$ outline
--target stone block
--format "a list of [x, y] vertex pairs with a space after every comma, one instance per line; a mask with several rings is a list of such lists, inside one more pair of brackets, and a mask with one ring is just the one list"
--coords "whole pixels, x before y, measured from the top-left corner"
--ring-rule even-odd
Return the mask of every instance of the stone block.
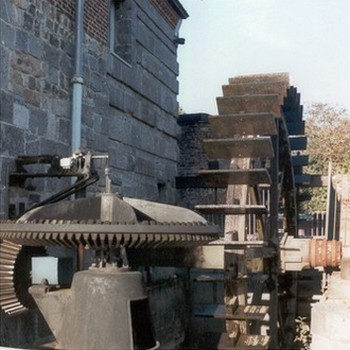
[[147, 100], [142, 98], [140, 102], [140, 119], [142, 120], [146, 123], [153, 126], [156, 126], [157, 118], [158, 114], [160, 114], [159, 108]]
[[105, 77], [95, 72], [92, 72], [90, 78], [90, 86], [94, 91], [98, 92], [102, 92], [105, 88], [106, 83], [105, 81]]
[[155, 77], [149, 74], [145, 73], [141, 78], [141, 93], [154, 103], [160, 106], [161, 106], [161, 89], [158, 82]]
[[154, 163], [151, 158], [145, 154], [140, 154], [142, 153], [138, 152], [135, 162], [135, 171], [138, 173], [152, 177], [156, 176], [155, 175], [155, 167]]
[[59, 69], [56, 68], [49, 65], [46, 74], [45, 78], [49, 83], [54, 85], [58, 85], [58, 81]]
[[112, 80], [108, 82], [109, 90], [109, 104], [114, 107], [122, 111], [123, 110], [124, 102], [123, 100], [124, 96], [123, 90], [121, 86], [119, 84], [115, 84], [115, 81]]
[[0, 146], [1, 151], [3, 155], [15, 157], [25, 154], [24, 149], [25, 132], [23, 129], [2, 123], [1, 125]]
[[130, 143], [130, 139], [132, 136], [131, 128], [132, 124], [132, 119], [119, 110], [113, 109], [107, 120], [108, 124], [108, 135], [112, 140], [116, 140], [125, 143]]
[[108, 118], [109, 120], [108, 116], [103, 115], [102, 117], [101, 115], [101, 128], [100, 132], [103, 134], [108, 135], [108, 124], [109, 126]]
[[30, 75], [34, 77], [41, 77], [42, 75], [42, 70], [41, 63], [39, 60], [32, 56], [26, 53], [20, 52], [16, 52], [12, 54], [11, 59], [11, 67], [20, 72], [26, 74]]
[[74, 57], [74, 42], [73, 44], [72, 40], [68, 40], [64, 39], [66, 40], [60, 40], [60, 48], [64, 54], [68, 57]]
[[37, 37], [33, 35], [29, 35], [28, 38], [28, 51], [31, 55], [40, 60], [42, 58], [43, 52], [43, 42]]
[[68, 120], [64, 118], [59, 118], [58, 121], [58, 139], [63, 143], [69, 145], [71, 141], [71, 122]]
[[136, 163], [136, 157], [134, 149], [126, 145], [119, 142], [110, 142], [108, 150], [109, 158], [109, 162], [110, 166], [116, 169], [119, 169], [127, 171], [135, 171]]
[[59, 48], [60, 41], [57, 36], [58, 35], [52, 34], [50, 34], [49, 37], [49, 42], [53, 47], [57, 49], [58, 48]]
[[[13, 49], [14, 49], [15, 45], [16, 32], [15, 29], [6, 22], [4, 21], [0, 21], [0, 22], [1, 44], [8, 48]], [[4, 2], [0, 2], [0, 7], [1, 5]]]
[[[2, 122], [6, 122], [12, 124], [13, 122], [13, 110], [14, 98], [12, 94], [8, 93], [3, 90], [0, 90], [0, 101], [1, 99], [0, 108], [0, 118]], [[0, 73], [0, 77], [1, 79], [1, 75]], [[1, 60], [1, 55], [0, 58]]]
[[89, 54], [87, 56], [87, 64], [89, 68], [90, 71], [99, 71], [98, 66], [98, 59], [95, 55]]
[[99, 114], [95, 114], [95, 112], [92, 116], [92, 126], [95, 132], [100, 133], [101, 133], [102, 127], [102, 123], [103, 117]]
[[173, 94], [169, 89], [163, 88], [160, 91], [160, 102], [163, 109], [169, 113], [174, 116], [178, 114], [179, 107], [178, 104], [177, 100], [172, 97], [174, 96]]
[[4, 46], [0, 44], [0, 85], [1, 89], [7, 89], [9, 80], [9, 52]]
[[70, 114], [71, 108], [70, 100], [66, 100], [58, 98], [50, 98], [49, 103], [47, 107], [47, 109], [53, 113], [53, 114], [64, 117], [69, 118]]
[[217, 102], [219, 114], [224, 114], [253, 113], [263, 112], [272, 113], [277, 117], [281, 116], [279, 97], [276, 93], [272, 95], [254, 95], [246, 96], [224, 97], [218, 97]]
[[156, 58], [147, 51], [141, 51], [141, 63], [144, 68], [149, 71], [155, 76], [166, 86], [174, 93], [178, 94], [178, 86], [176, 76], [173, 71], [170, 70], [165, 67], [162, 61]]
[[26, 141], [25, 147], [25, 151], [27, 155], [38, 155], [40, 152], [40, 141], [39, 139], [35, 139], [32, 141]]
[[28, 34], [26, 31], [17, 28], [16, 31], [16, 37], [15, 42], [17, 50], [26, 51], [28, 50]]
[[40, 94], [39, 92], [28, 89], [25, 89], [24, 92], [24, 101], [25, 103], [36, 107], [40, 107]]
[[140, 110], [141, 110], [140, 104], [141, 106], [140, 98], [133, 91], [127, 90], [126, 90], [124, 94], [124, 105], [123, 107], [124, 111], [132, 115], [133, 116], [137, 116], [141, 116]]
[[110, 141], [109, 141], [108, 137], [98, 134], [90, 132], [93, 134], [92, 141], [92, 148], [93, 148], [95, 152], [102, 153], [107, 153], [109, 148]]
[[60, 62], [58, 58], [58, 54], [57, 49], [56, 49], [48, 44], [46, 43], [44, 43], [43, 50], [43, 61], [47, 63], [50, 66], [59, 69], [59, 64]]
[[31, 32], [33, 29], [34, 20], [33, 16], [31, 16], [28, 12], [24, 12], [23, 19], [23, 27], [26, 31]]
[[69, 145], [66, 145], [60, 142], [58, 142], [51, 140], [45, 139], [41, 139], [40, 142], [40, 154], [56, 154], [60, 156], [66, 156], [71, 154], [71, 151]]
[[250, 83], [271, 82], [276, 82], [282, 81], [289, 82], [289, 73], [283, 72], [279, 73], [275, 73], [259, 74], [246, 75], [238, 76], [231, 78], [229, 78], [229, 83], [232, 84]]
[[13, 106], [13, 121], [14, 125], [22, 129], [27, 130], [29, 127], [29, 112], [28, 108], [23, 105], [22, 105], [15, 103]]
[[4, 20], [4, 22], [10, 22], [12, 9], [11, 7], [12, 5], [12, 1], [10, 0], [3, 0], [1, 1], [0, 2], [0, 18]]

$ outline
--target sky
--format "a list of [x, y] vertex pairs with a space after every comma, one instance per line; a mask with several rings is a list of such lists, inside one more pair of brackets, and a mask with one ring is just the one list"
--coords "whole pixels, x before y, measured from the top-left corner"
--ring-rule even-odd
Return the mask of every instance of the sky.
[[350, 0], [179, 0], [189, 15], [180, 28], [180, 37], [185, 39], [185, 44], [178, 47], [178, 58], [180, 67], [178, 100], [181, 108], [187, 113], [202, 113], [217, 114], [216, 97], [222, 96], [221, 86], [228, 83], [228, 78], [240, 75], [285, 72], [289, 72], [292, 86], [296, 86], [301, 95], [301, 102], [306, 108], [313, 103], [325, 103], [350, 110]]

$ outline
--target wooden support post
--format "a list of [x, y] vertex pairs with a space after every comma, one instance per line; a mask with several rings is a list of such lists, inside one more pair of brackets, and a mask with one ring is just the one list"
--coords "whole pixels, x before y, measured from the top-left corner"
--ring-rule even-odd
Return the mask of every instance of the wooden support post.
[[328, 176], [327, 195], [327, 199], [326, 220], [326, 234], [325, 234], [328, 240], [333, 240], [334, 238], [334, 234], [335, 208], [335, 191], [332, 184], [332, 165], [333, 164], [329, 163], [328, 172]]
[[[268, 240], [270, 244], [279, 247], [278, 238], [278, 225], [279, 203], [280, 194], [279, 187], [279, 136], [278, 135], [272, 136], [272, 141], [275, 156], [271, 161], [270, 175], [271, 179], [270, 196], [270, 228], [268, 232]], [[270, 294], [270, 323], [269, 327], [270, 331], [270, 349], [279, 349], [278, 342], [278, 274], [279, 270], [278, 268], [279, 264], [278, 263], [279, 256], [277, 253], [275, 258], [269, 259], [267, 268], [269, 276], [269, 283], [268, 283]], [[279, 119], [276, 117], [276, 128], [278, 133], [279, 129]]]

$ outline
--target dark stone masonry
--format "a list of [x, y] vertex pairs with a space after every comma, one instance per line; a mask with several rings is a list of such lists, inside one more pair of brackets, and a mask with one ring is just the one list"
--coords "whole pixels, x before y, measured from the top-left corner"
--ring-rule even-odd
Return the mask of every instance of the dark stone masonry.
[[[177, 99], [179, 66], [177, 60], [177, 46], [176, 39], [181, 21], [188, 16], [178, 0], [126, 0], [122, 1], [91, 0], [85, 1], [84, 14], [83, 63], [83, 94], [81, 136], [81, 148], [94, 154], [108, 154], [112, 181], [112, 190], [123, 195], [174, 204], [179, 203], [175, 180], [178, 171], [180, 127], [177, 123], [178, 109]], [[8, 219], [10, 210], [12, 216], [17, 216], [32, 205], [48, 197], [69, 184], [69, 180], [45, 179], [28, 179], [25, 188], [9, 187], [9, 176], [15, 169], [15, 158], [22, 155], [58, 154], [61, 158], [71, 156], [72, 102], [72, 80], [74, 73], [75, 39], [74, 31], [76, 2], [69, 0], [1, 0], [0, 5], [0, 129], [0, 174], [1, 178], [0, 219]], [[165, 268], [152, 270], [152, 281], [144, 283], [150, 297], [157, 338], [165, 348], [175, 348], [184, 341], [186, 330], [188, 292], [187, 273], [185, 269]], [[0, 346], [33, 347], [52, 338], [47, 326], [36, 309], [23, 314], [11, 317], [1, 312]], [[103, 181], [89, 189], [91, 193], [103, 191]], [[104, 164], [98, 170], [103, 177]]]

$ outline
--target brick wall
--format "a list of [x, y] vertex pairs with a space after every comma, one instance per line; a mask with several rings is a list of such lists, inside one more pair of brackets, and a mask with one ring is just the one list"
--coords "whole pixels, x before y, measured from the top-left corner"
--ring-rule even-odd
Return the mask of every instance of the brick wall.
[[[225, 203], [226, 199], [226, 189], [205, 188], [198, 175], [199, 169], [206, 169], [219, 166], [218, 167], [223, 168], [222, 159], [219, 163], [215, 160], [208, 159], [202, 144], [203, 139], [211, 138], [211, 132], [207, 114], [200, 113], [198, 114], [187, 114], [179, 116], [178, 121], [181, 130], [179, 140], [180, 155], [179, 159], [177, 183], [179, 196], [179, 205], [190, 208], [194, 211], [196, 204], [206, 204]], [[222, 229], [224, 224], [224, 220], [222, 215], [207, 215], [206, 219], [211, 222], [218, 224]]]
[[[172, 2], [165, 1], [161, 0], [151, 0], [151, 2], [159, 11], [165, 20], [174, 28], [175, 28], [177, 24], [180, 19], [179, 15], [174, 8], [174, 3], [172, 6]], [[181, 5], [177, 5], [180, 6], [181, 9]], [[186, 16], [185, 12], [184, 15]]]
[[[88, 35], [103, 44], [107, 45], [108, 37], [109, 0], [89, 0], [84, 2], [84, 27]], [[75, 11], [76, 1], [68, 0], [48, 0], [59, 12], [61, 14], [65, 16], [71, 20], [74, 20], [75, 16]]]
[[180, 115], [178, 119], [178, 123], [181, 127], [181, 131], [179, 139], [180, 154], [179, 163], [179, 176], [184, 176], [197, 175], [199, 169], [207, 169], [209, 160], [202, 145], [202, 140], [206, 138], [210, 138], [210, 127], [207, 114], [186, 114], [184, 115]]

